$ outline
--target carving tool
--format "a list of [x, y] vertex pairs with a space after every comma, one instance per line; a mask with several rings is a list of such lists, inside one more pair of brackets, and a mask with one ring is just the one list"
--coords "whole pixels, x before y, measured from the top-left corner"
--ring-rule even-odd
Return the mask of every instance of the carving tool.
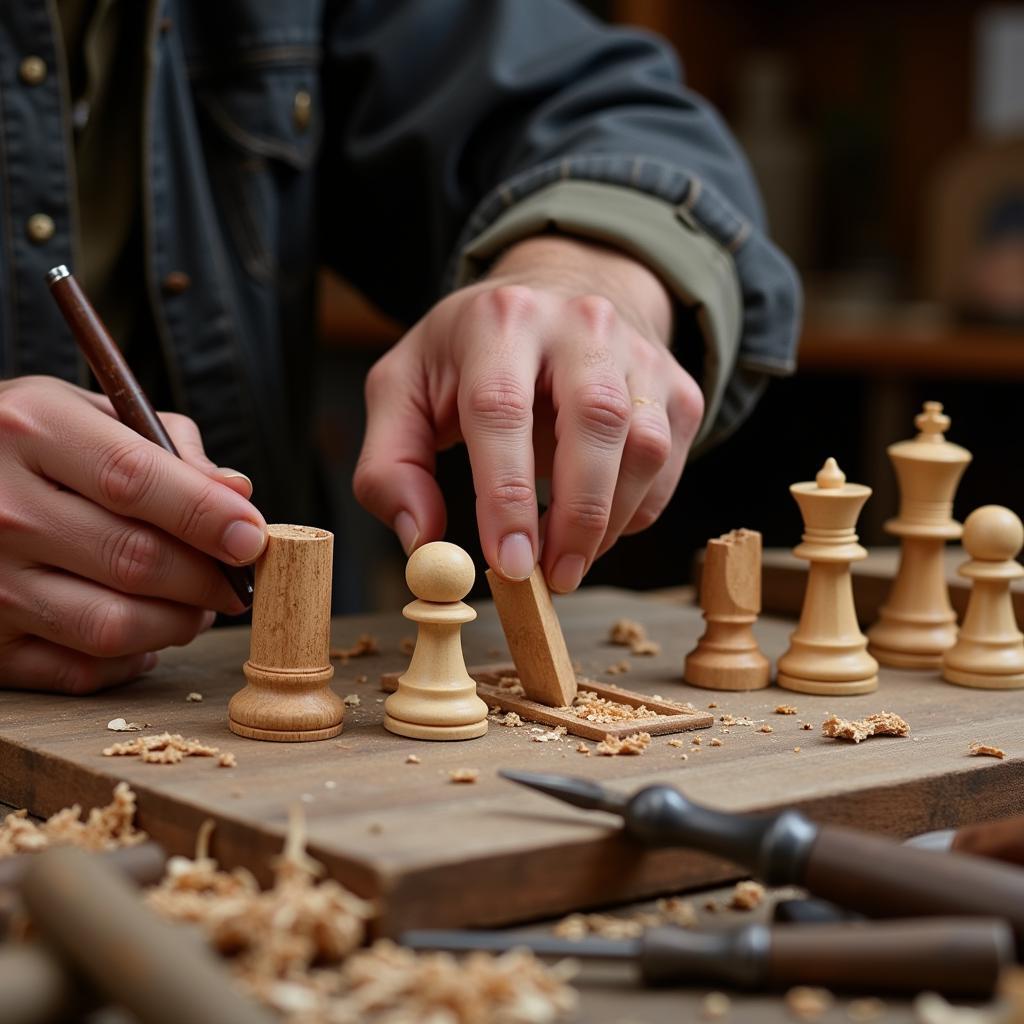
[[998, 917], [1010, 923], [1020, 949], [1024, 952], [1024, 871], [998, 862], [957, 853], [942, 854], [906, 846], [891, 839], [836, 825], [817, 825], [795, 810], [744, 815], [721, 812], [690, 802], [680, 791], [664, 784], [647, 787], [630, 796], [616, 793], [593, 781], [551, 774], [501, 771], [503, 777], [578, 807], [609, 812], [623, 818], [625, 834], [647, 847], [688, 847], [722, 857], [744, 867], [768, 885], [798, 884], [816, 896], [871, 917], [962, 916]]
[[[46, 276], [52, 294], [78, 345], [102, 389], [111, 402], [119, 419], [138, 434], [180, 459], [179, 453], [118, 347], [67, 266], [60, 265], [51, 269]], [[220, 569], [235, 593], [247, 608], [253, 603], [254, 572], [251, 566], [234, 566], [219, 562]]]
[[676, 928], [655, 928], [634, 939], [615, 940], [596, 938], [574, 940], [545, 935], [517, 935], [504, 932], [447, 931], [409, 931], [400, 938], [400, 943], [413, 949], [455, 952], [484, 951], [499, 953], [525, 947], [540, 957], [632, 962], [636, 965], [643, 983], [648, 986], [719, 985], [758, 991], [787, 988], [796, 984], [819, 985], [849, 991], [908, 993], [931, 990], [952, 996], [986, 997], [994, 991], [1001, 969], [1013, 963], [1013, 935], [1008, 925], [996, 919], [946, 919], [858, 924], [825, 924], [808, 927], [753, 924], [723, 932], [699, 932]]

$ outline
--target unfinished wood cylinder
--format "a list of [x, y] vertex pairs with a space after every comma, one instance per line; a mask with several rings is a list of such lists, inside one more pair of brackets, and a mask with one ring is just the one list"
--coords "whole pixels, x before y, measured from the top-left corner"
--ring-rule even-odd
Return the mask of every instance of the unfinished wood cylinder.
[[328, 686], [334, 671], [329, 656], [333, 537], [330, 532], [310, 527], [276, 524], [268, 526], [268, 545], [256, 568], [250, 656], [243, 669], [249, 685], [234, 695], [229, 704], [229, 726], [232, 731], [247, 738], [276, 741], [307, 741], [331, 738], [342, 732], [344, 704]]

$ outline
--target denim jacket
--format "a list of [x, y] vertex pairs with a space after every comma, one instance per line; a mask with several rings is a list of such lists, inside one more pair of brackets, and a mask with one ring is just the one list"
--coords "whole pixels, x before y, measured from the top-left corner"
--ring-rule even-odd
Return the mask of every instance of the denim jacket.
[[[768, 376], [792, 372], [799, 312], [799, 286], [789, 262], [766, 238], [757, 192], [746, 163], [716, 113], [682, 85], [674, 56], [665, 43], [643, 32], [602, 26], [566, 0], [158, 0], [144, 86], [143, 204], [146, 290], [177, 409], [197, 420], [212, 458], [250, 473], [268, 516], [293, 515], [309, 474], [308, 403], [316, 269], [330, 264], [390, 314], [411, 323], [450, 288], [483, 272], [501, 249], [530, 234], [553, 229], [617, 244], [653, 265], [680, 301], [680, 350], [700, 338], [696, 351], [680, 352], [705, 387], [708, 411], [702, 438], [721, 436], [744, 418]], [[5, 0], [0, 18], [0, 375], [48, 374], [85, 384], [87, 378], [73, 342], [46, 292], [45, 271], [60, 262], [74, 267], [77, 242], [71, 110], [54, 0]], [[49, 71], [42, 79], [25, 73], [25, 57], [38, 57]]]

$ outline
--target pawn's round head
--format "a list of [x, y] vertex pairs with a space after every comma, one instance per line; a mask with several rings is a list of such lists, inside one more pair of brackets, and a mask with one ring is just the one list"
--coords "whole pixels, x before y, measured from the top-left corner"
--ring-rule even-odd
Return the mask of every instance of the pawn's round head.
[[475, 569], [471, 557], [463, 549], [451, 543], [438, 541], [425, 544], [416, 550], [409, 559], [406, 568], [406, 580], [410, 590], [418, 599], [438, 603], [450, 603], [460, 601], [469, 593], [475, 580]]
[[978, 508], [969, 515], [965, 521], [962, 539], [963, 546], [972, 558], [984, 561], [1005, 561], [1016, 558], [1024, 545], [1024, 526], [1018, 516], [1009, 509], [1002, 506], [990, 505]]

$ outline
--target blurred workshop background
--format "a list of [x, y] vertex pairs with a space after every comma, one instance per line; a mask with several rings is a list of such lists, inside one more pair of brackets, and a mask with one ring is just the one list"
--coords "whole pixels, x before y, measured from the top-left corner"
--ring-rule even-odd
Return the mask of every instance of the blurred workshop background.
[[[693, 555], [711, 537], [738, 526], [761, 530], [768, 546], [793, 546], [799, 541], [800, 519], [786, 488], [796, 480], [812, 478], [826, 456], [835, 455], [849, 478], [875, 488], [861, 519], [861, 537], [868, 546], [887, 542], [882, 524], [895, 513], [896, 489], [884, 446], [913, 435], [912, 419], [926, 398], [942, 401], [953, 421], [949, 437], [975, 453], [955, 502], [958, 519], [980, 504], [1003, 503], [1024, 514], [1024, 476], [1021, 472], [1024, 366], [1024, 5], [938, 0], [862, 0], [840, 5], [805, 2], [770, 4], [746, 0], [593, 0], [585, 4], [598, 17], [655, 30], [671, 40], [682, 60], [688, 84], [714, 102], [742, 141], [761, 186], [773, 237], [797, 264], [805, 282], [806, 308], [797, 376], [772, 384], [752, 418], [726, 442], [688, 467], [674, 501], [655, 528], [622, 542], [595, 566], [585, 583], [645, 588], [677, 585], [690, 579]], [[359, 510], [349, 486], [362, 431], [362, 381], [368, 366], [401, 334], [341, 282], [325, 275], [322, 292], [322, 340], [318, 432], [338, 502], [336, 599], [340, 610], [391, 609], [405, 603], [404, 558], [392, 534]], [[483, 566], [474, 526], [474, 499], [465, 453], [460, 449], [441, 456], [440, 474], [449, 505], [449, 539], [466, 547]]]

